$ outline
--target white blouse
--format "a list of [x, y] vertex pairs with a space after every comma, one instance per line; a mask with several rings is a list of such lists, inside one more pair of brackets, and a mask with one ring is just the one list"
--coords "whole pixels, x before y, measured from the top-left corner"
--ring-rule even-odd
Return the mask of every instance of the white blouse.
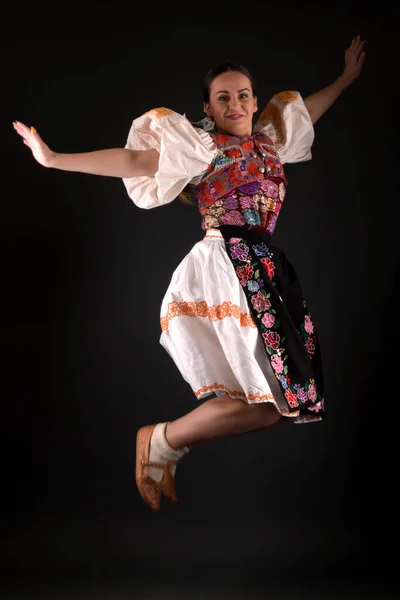
[[[195, 184], [199, 182], [218, 153], [218, 149], [209, 133], [192, 125], [186, 117], [167, 108], [156, 108], [135, 119], [131, 126], [125, 148], [136, 150], [157, 149], [160, 153], [158, 170], [153, 178], [149, 176], [122, 178], [130, 199], [140, 208], [149, 209], [169, 203], [174, 200], [189, 183]], [[273, 96], [260, 116], [254, 128], [253, 132], [263, 132], [273, 140], [282, 164], [300, 162], [311, 159], [311, 148], [314, 138], [314, 128], [303, 100], [298, 92], [285, 91]]]

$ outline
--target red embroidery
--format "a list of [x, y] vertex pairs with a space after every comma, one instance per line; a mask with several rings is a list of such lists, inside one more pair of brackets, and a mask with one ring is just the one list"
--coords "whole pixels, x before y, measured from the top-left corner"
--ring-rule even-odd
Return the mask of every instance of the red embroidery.
[[210, 134], [218, 147], [219, 151], [203, 179], [195, 188], [200, 213], [204, 216], [208, 208], [218, 199], [227, 195], [237, 187], [255, 181], [264, 181], [270, 177], [277, 178], [287, 186], [287, 182], [282, 165], [276, 152], [273, 141], [264, 133], [258, 132], [248, 138], [243, 138], [221, 134]]

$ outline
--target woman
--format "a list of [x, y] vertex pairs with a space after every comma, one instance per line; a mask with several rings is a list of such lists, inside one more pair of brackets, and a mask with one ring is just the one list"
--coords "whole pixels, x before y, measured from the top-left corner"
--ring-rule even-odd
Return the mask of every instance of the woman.
[[191, 193], [198, 204], [205, 236], [196, 244], [174, 272], [161, 307], [161, 342], [199, 400], [208, 399], [192, 411], [173, 422], [148, 425], [138, 430], [136, 452], [136, 482], [142, 498], [154, 511], [160, 508], [161, 492], [172, 501], [176, 501], [175, 476], [177, 463], [195, 444], [220, 437], [237, 435], [266, 428], [290, 419], [297, 423], [321, 420], [325, 417], [321, 360], [317, 336], [294, 269], [284, 255], [270, 240], [287, 188], [283, 163], [310, 160], [314, 134], [313, 126], [344, 90], [360, 75], [365, 57], [362, 40], [357, 36], [346, 51], [344, 71], [330, 86], [304, 99], [296, 92], [283, 92], [273, 97], [253, 127], [254, 114], [258, 109], [255, 87], [249, 72], [242, 66], [228, 64], [217, 67], [207, 74], [203, 85], [205, 119], [197, 124], [166, 108], [152, 110], [133, 121], [125, 147], [77, 154], [62, 154], [51, 151], [34, 128], [15, 121], [13, 125], [38, 162], [46, 167], [122, 178], [129, 195], [137, 206], [147, 209], [165, 204]]

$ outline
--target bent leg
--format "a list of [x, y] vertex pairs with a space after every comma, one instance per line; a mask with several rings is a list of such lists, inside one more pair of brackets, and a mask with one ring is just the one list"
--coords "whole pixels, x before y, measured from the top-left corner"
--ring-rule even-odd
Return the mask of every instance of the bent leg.
[[206, 441], [222, 437], [231, 437], [267, 428], [286, 418], [281, 416], [272, 403], [267, 402], [263, 403], [249, 404], [242, 400], [225, 395], [206, 401], [185, 415], [169, 423], [166, 428], [166, 439], [172, 448], [180, 448], [184, 446], [191, 446]]
[[[288, 420], [280, 415], [272, 403], [265, 403], [249, 404], [242, 400], [231, 398], [228, 394], [207, 401], [190, 412], [174, 421], [167, 423], [158, 423], [155, 427], [151, 436], [146, 443], [146, 447], [137, 445], [138, 450], [136, 464], [136, 481], [141, 495], [148, 505], [156, 511], [160, 508], [161, 489], [172, 502], [177, 500], [174, 481], [177, 463], [189, 450], [191, 446], [217, 438], [236, 436], [269, 427]], [[149, 434], [149, 425], [139, 430], [137, 439]]]

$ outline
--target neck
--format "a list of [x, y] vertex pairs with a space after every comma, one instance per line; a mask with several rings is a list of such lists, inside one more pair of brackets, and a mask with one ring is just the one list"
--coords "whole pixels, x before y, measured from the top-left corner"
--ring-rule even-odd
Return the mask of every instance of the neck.
[[226, 135], [237, 137], [249, 137], [252, 135], [252, 131], [250, 130], [248, 130], [244, 132], [238, 133], [240, 132], [234, 132], [223, 129], [218, 127], [219, 128], [216, 128], [217, 133], [220, 133]]

